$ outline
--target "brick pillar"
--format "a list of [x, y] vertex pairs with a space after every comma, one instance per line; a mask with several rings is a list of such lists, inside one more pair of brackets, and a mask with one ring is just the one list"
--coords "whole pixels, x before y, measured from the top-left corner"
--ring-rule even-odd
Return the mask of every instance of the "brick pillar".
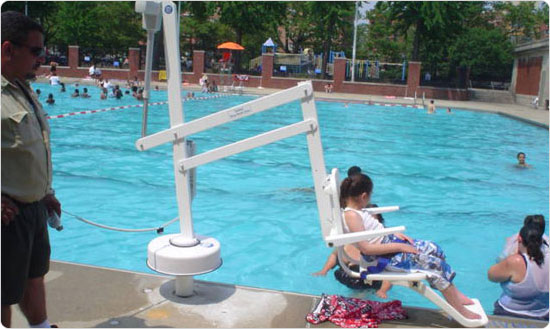
[[333, 91], [339, 92], [342, 88], [342, 85], [345, 80], [346, 68], [346, 63], [347, 59], [345, 58], [336, 58], [334, 59], [333, 74]]
[[140, 48], [131, 48], [133, 47], [129, 48], [128, 56], [129, 66], [129, 80], [133, 80], [136, 75], [137, 77], [140, 66]]
[[79, 46], [75, 45], [70, 45], [68, 48], [68, 53], [69, 51], [68, 58], [68, 65], [71, 69], [75, 69], [78, 67], [79, 61]]
[[414, 93], [419, 86], [420, 85], [421, 63], [422, 62], [414, 62], [410, 61], [408, 66], [407, 81], [408, 95], [414, 95]]
[[261, 86], [264, 87], [269, 87], [271, 79], [273, 74], [274, 56], [273, 54], [269, 53], [265, 53], [263, 54], [262, 55], [262, 72]]
[[194, 50], [193, 53], [193, 73], [195, 81], [198, 82], [202, 76], [205, 71], [204, 72], [204, 68], [205, 52], [202, 50]]

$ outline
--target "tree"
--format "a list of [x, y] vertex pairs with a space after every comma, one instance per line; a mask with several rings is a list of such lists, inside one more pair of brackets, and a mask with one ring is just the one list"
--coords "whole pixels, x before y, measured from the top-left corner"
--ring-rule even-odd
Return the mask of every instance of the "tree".
[[396, 31], [392, 25], [392, 21], [390, 17], [390, 8], [387, 2], [379, 1], [374, 8], [367, 13], [368, 24], [361, 25], [358, 29], [358, 56], [373, 59], [377, 59], [387, 61], [399, 62], [403, 60], [403, 56], [408, 52], [409, 43], [406, 42], [406, 36]]
[[58, 7], [54, 17], [55, 25], [58, 26], [53, 42], [64, 45], [76, 44], [80, 46], [83, 51], [90, 52], [93, 56], [97, 55], [126, 53], [129, 47], [137, 45], [139, 40], [144, 38], [145, 32], [141, 26], [141, 16], [134, 11], [134, 6], [132, 2], [102, 2], [83, 1], [79, 2], [58, 2]]
[[501, 27], [508, 37], [512, 37], [515, 43], [520, 42], [523, 38], [532, 39], [539, 39], [542, 35], [541, 26], [546, 25], [547, 29], [548, 19], [548, 6], [545, 2], [542, 7], [537, 7], [537, 3], [533, 1], [526, 1], [517, 3], [509, 2], [498, 2], [494, 4], [494, 10], [497, 11], [497, 15], [501, 18], [503, 23]]
[[470, 29], [459, 37], [449, 49], [449, 55], [452, 63], [456, 66], [470, 67], [470, 76], [475, 79], [484, 80], [505, 80], [509, 78], [513, 61], [513, 46], [505, 34], [501, 30], [494, 28], [489, 30], [475, 27]]
[[[414, 34], [412, 54], [412, 60], [420, 60], [420, 50], [422, 45], [426, 45], [428, 40], [433, 44], [434, 41], [439, 41], [454, 37], [462, 31], [463, 31], [470, 16], [475, 14], [476, 19], [483, 9], [483, 2], [479, 2], [427, 1], [422, 2], [396, 1], [389, 2], [390, 12], [390, 19], [395, 22], [396, 30], [404, 34], [411, 28], [414, 28]], [[437, 46], [441, 47], [443, 45], [439, 44]]]
[[53, 1], [7, 1], [2, 4], [2, 12], [9, 11], [17, 11], [25, 14], [25, 4], [27, 7], [28, 16], [39, 22], [44, 30], [45, 41], [46, 45], [50, 44], [56, 32], [56, 25], [52, 19], [57, 11], [58, 3]]
[[333, 40], [343, 39], [347, 27], [348, 31], [352, 25], [354, 18], [355, 2], [307, 2], [307, 9], [310, 14], [314, 28], [313, 33], [314, 42], [322, 45], [323, 56], [322, 69], [323, 78], [327, 79], [326, 71], [329, 53], [332, 48]]
[[[307, 2], [290, 2], [287, 7], [286, 14], [283, 18], [280, 26], [276, 27], [276, 29], [281, 28], [284, 33], [280, 34], [276, 33], [279, 37], [279, 41], [286, 53], [297, 53], [300, 49], [304, 49], [307, 42], [309, 41], [313, 34], [314, 25], [309, 17], [308, 6]], [[292, 50], [290, 46], [290, 45], [292, 45]]]
[[[226, 1], [216, 2], [217, 11], [216, 12], [219, 16], [219, 22], [228, 26], [235, 32], [235, 42], [242, 44], [244, 35], [264, 34], [271, 24], [278, 24], [281, 22], [285, 12], [286, 4], [281, 2]], [[240, 52], [236, 52], [235, 66], [238, 73], [240, 69], [240, 60], [241, 56]]]

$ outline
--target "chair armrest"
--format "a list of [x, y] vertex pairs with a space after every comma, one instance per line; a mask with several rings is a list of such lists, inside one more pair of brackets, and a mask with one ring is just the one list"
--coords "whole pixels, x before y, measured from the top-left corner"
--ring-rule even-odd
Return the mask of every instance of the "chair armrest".
[[329, 247], [336, 247], [357, 242], [376, 237], [383, 236], [391, 234], [405, 231], [405, 226], [400, 226], [396, 227], [388, 228], [378, 230], [357, 232], [341, 234], [335, 234], [325, 237], [325, 241]]
[[400, 209], [399, 206], [385, 206], [387, 207], [383, 207], [365, 208], [361, 209], [365, 211], [366, 211], [370, 214], [378, 214], [390, 212], [397, 211]]

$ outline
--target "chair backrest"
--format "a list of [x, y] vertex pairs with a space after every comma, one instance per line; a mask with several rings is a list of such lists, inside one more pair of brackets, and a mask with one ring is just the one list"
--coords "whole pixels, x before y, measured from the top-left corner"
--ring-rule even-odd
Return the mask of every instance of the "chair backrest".
[[[343, 224], [344, 219], [342, 213], [340, 202], [340, 184], [339, 171], [337, 168], [333, 168], [330, 175], [328, 175], [323, 186], [324, 192], [329, 195], [331, 212], [330, 223], [325, 223], [331, 225], [331, 228], [329, 232], [329, 236], [344, 234]], [[338, 260], [342, 269], [350, 276], [356, 278], [360, 278], [360, 273], [351, 270], [348, 266], [346, 260], [352, 260], [350, 256], [345, 252], [344, 245], [336, 247], [338, 255]], [[329, 247], [331, 247], [329, 243], [325, 241]], [[324, 236], [325, 240], [327, 236]]]
[[[330, 226], [330, 230], [328, 231], [328, 235], [340, 234], [344, 234], [343, 227], [343, 221], [340, 202], [340, 184], [339, 171], [337, 168], [333, 168], [331, 172], [327, 177], [323, 185], [323, 189], [325, 193], [329, 195], [330, 205], [330, 217], [328, 218], [320, 217], [320, 220], [324, 220], [328, 222], [322, 223], [321, 222], [321, 226], [327, 225]], [[324, 238], [328, 236], [323, 232]]]

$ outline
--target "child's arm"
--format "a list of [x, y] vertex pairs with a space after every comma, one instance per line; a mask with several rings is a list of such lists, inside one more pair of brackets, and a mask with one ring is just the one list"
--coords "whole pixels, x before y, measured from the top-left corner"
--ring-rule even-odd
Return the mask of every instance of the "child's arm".
[[[368, 255], [381, 255], [385, 254], [401, 252], [414, 253], [418, 253], [416, 249], [412, 246], [408, 244], [399, 243], [377, 244], [371, 244], [365, 241], [361, 241], [356, 244], [357, 246], [363, 254]], [[362, 221], [361, 217], [354, 212], [345, 212], [345, 219], [351, 232], [361, 232], [365, 231]]]
[[314, 276], [325, 276], [329, 270], [330, 270], [336, 266], [337, 262], [337, 252], [335, 249], [329, 256], [326, 261], [326, 262], [321, 270], [311, 274]]

